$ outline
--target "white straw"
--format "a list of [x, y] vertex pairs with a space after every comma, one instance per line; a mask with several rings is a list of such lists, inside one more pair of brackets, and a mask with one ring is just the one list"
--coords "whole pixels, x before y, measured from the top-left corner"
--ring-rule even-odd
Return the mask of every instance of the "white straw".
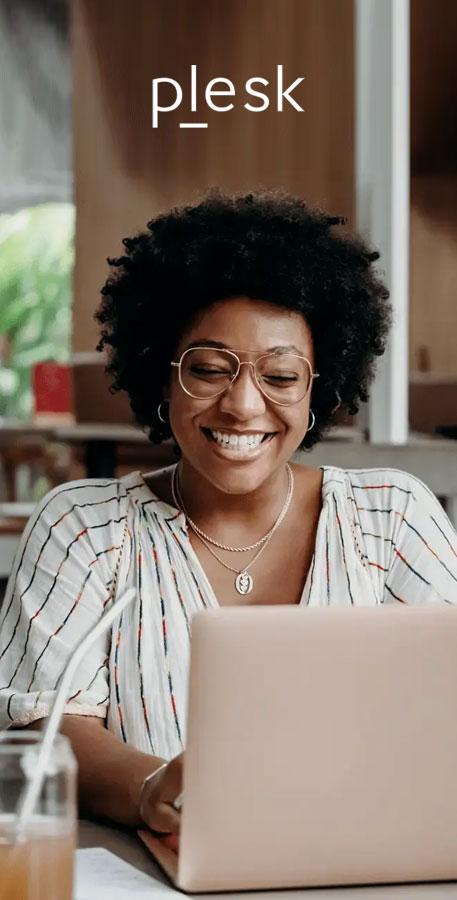
[[134, 589], [130, 588], [120, 596], [102, 617], [95, 627], [85, 636], [72, 655], [65, 670], [40, 742], [34, 772], [27, 785], [20, 803], [17, 818], [17, 832], [22, 831], [26, 826], [28, 820], [34, 811], [35, 805], [40, 794], [55, 739], [73, 678], [78, 665], [91, 645], [108, 627], [133, 599], [136, 594]]

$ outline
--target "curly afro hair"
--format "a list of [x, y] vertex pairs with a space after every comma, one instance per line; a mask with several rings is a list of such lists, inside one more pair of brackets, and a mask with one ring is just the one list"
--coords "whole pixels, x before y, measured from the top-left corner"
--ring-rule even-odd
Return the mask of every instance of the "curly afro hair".
[[371, 265], [380, 257], [358, 237], [335, 231], [345, 221], [308, 205], [302, 200], [283, 192], [261, 192], [231, 197], [214, 188], [200, 203], [174, 209], [149, 221], [146, 231], [123, 240], [126, 254], [108, 261], [112, 270], [102, 290], [103, 299], [95, 317], [101, 325], [101, 336], [97, 349], [108, 351], [107, 371], [112, 377], [111, 391], [126, 390], [137, 422], [149, 431], [150, 440], [157, 443], [171, 436], [169, 428], [158, 420], [157, 409], [170, 374], [170, 363], [180, 339], [198, 314], [219, 300], [237, 296], [260, 299], [303, 315], [311, 330], [315, 349], [315, 367], [321, 377], [314, 383], [312, 401], [316, 424], [303, 440], [301, 449], [310, 449], [332, 425], [337, 399], [350, 415], [357, 414], [360, 402], [368, 399], [368, 387], [374, 375], [375, 358], [383, 353], [392, 315], [387, 290]]

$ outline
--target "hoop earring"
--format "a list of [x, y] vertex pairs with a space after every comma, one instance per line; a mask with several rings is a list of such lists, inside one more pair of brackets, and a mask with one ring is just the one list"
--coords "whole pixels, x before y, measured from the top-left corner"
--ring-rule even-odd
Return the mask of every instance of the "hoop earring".
[[309, 411], [312, 418], [312, 424], [307, 427], [306, 433], [308, 433], [314, 427], [315, 423], [315, 416], [314, 412], [310, 409]]
[[161, 408], [163, 404], [168, 403], [168, 401], [166, 400], [162, 400], [159, 404], [157, 410], [157, 414], [159, 421], [163, 423], [164, 424], [169, 424], [169, 423], [168, 419], [164, 417]]

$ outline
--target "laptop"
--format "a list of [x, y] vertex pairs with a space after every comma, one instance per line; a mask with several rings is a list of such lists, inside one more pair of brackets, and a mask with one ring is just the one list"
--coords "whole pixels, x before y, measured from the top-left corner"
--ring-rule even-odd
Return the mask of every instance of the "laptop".
[[146, 830], [139, 834], [173, 884], [183, 891], [200, 892], [445, 880], [457, 880], [457, 608], [441, 606], [405, 607], [361, 607], [301, 608], [289, 606], [226, 607], [196, 614], [192, 622], [187, 738], [183, 777], [183, 800], [179, 855], [165, 847], [158, 836]]

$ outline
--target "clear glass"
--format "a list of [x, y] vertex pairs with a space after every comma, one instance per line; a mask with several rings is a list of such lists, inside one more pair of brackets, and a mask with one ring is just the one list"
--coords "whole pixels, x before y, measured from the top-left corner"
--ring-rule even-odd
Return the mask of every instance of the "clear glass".
[[36, 768], [37, 745], [41, 736], [37, 731], [0, 731], [0, 900], [72, 900], [74, 852], [76, 839], [76, 761], [67, 738], [58, 734], [36, 808], [24, 833], [18, 834], [16, 825], [19, 802], [30, 776]]
[[253, 362], [241, 361], [236, 353], [230, 350], [207, 347], [196, 347], [185, 350], [178, 364], [174, 361], [171, 365], [179, 367], [179, 377], [181, 386], [186, 393], [196, 399], [211, 399], [225, 392], [236, 379], [243, 364], [251, 367], [255, 381], [262, 393], [270, 400], [279, 405], [292, 405], [303, 399], [308, 393], [312, 380], [319, 375], [313, 372], [310, 362], [304, 357], [297, 354], [282, 352], [269, 353], [260, 356]]

